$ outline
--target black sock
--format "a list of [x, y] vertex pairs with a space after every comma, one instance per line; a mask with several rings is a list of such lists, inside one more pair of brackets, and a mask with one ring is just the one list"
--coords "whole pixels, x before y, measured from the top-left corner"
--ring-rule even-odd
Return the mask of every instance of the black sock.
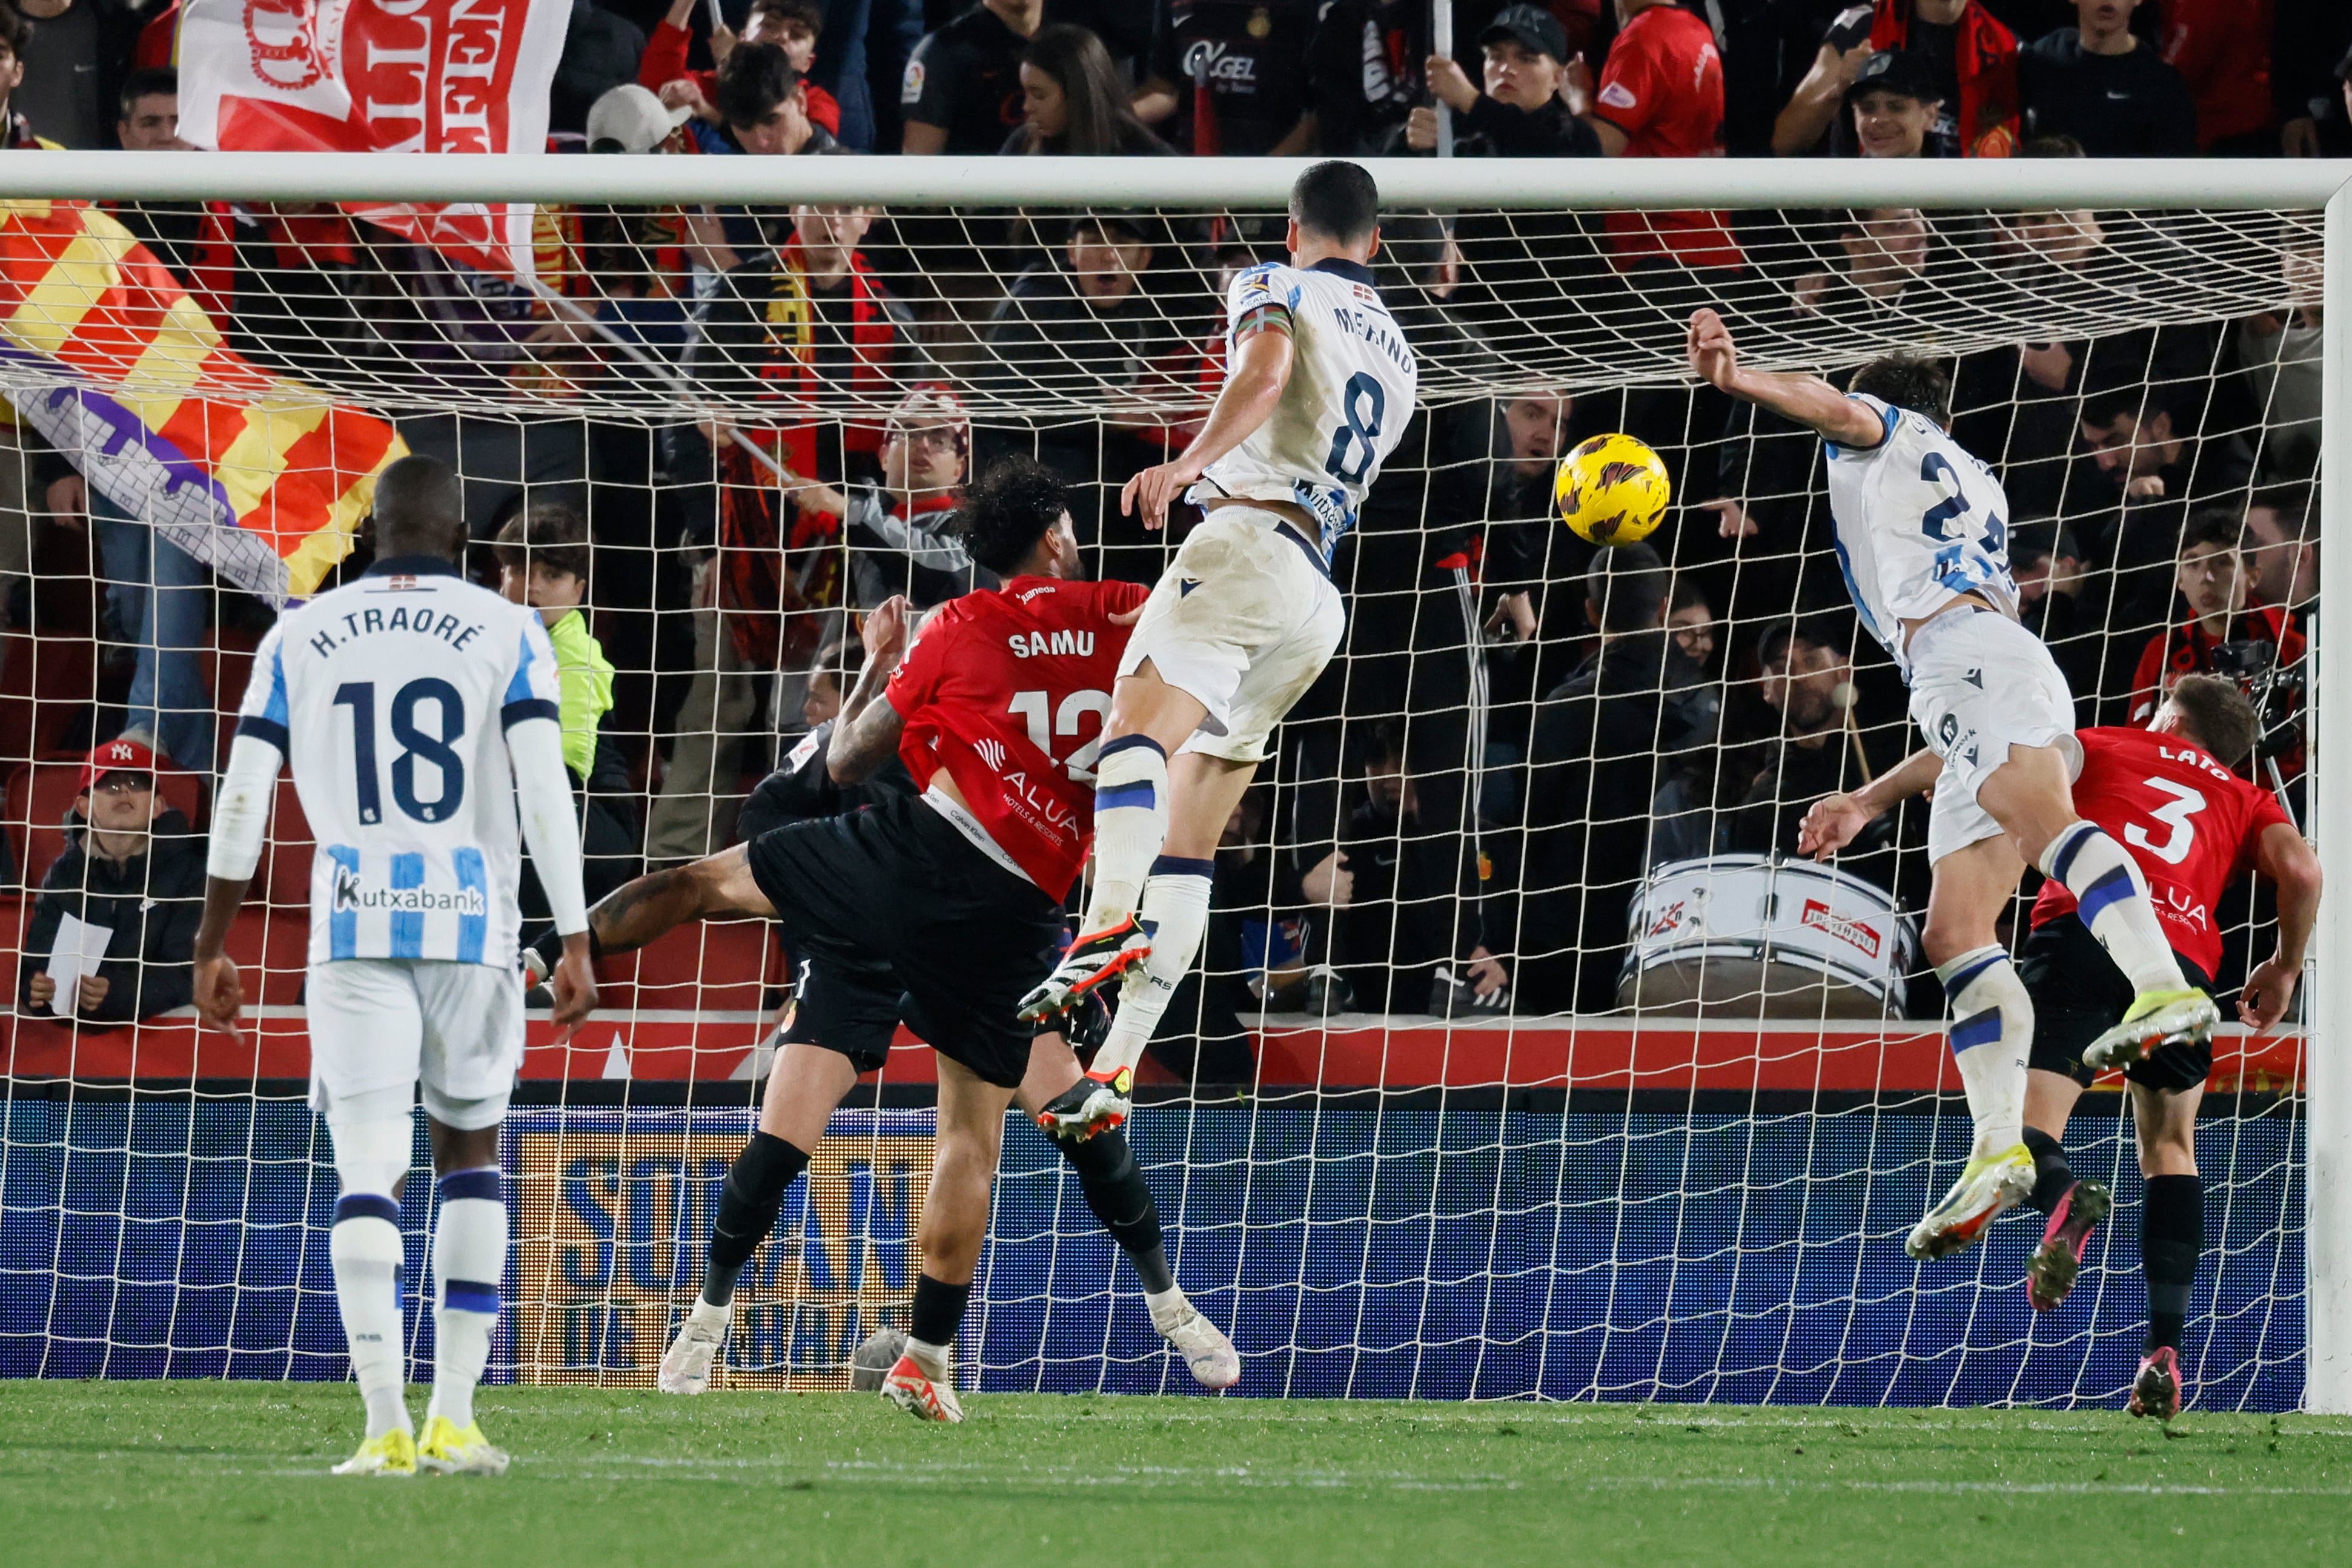
[[1146, 1291], [1157, 1294], [1173, 1288], [1174, 1280], [1164, 1252], [1160, 1221], [1153, 1197], [1122, 1133], [1114, 1127], [1078, 1143], [1056, 1142], [1065, 1158], [1077, 1174], [1086, 1199], [1097, 1218], [1132, 1262]]
[[972, 1287], [970, 1283], [955, 1284], [940, 1281], [927, 1272], [918, 1275], [913, 1298], [909, 1326], [909, 1338], [930, 1344], [951, 1345], [964, 1314]]
[[2037, 1182], [2027, 1201], [2031, 1207], [2044, 1214], [2052, 1213], [2075, 1179], [2063, 1147], [2057, 1139], [2040, 1129], [2030, 1126], [2024, 1127], [2021, 1140], [2035, 1158]]
[[2191, 1175], [2152, 1176], [2147, 1179], [2141, 1226], [2141, 1244], [2149, 1305], [2148, 1350], [2165, 1345], [2179, 1350], [2202, 1242], [2203, 1228], [2201, 1177]]
[[809, 1155], [784, 1140], [757, 1130], [730, 1167], [714, 1219], [702, 1299], [717, 1307], [730, 1304], [740, 1272], [773, 1228], [786, 1190], [809, 1164]]

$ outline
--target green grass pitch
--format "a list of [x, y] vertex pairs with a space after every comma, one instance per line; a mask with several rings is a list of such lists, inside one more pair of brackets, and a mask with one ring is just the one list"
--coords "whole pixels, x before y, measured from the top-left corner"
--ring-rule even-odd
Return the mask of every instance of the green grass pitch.
[[2344, 1563], [2352, 1518], [2352, 1419], [2188, 1414], [2168, 1432], [2119, 1415], [2023, 1412], [1769, 1410], [1720, 1406], [1470, 1406], [1083, 1396], [971, 1396], [961, 1427], [923, 1427], [869, 1396], [715, 1394], [694, 1400], [591, 1390], [487, 1388], [477, 1408], [488, 1432], [517, 1457], [505, 1479], [341, 1479], [323, 1472], [357, 1443], [359, 1402], [348, 1385], [0, 1383], [0, 1561], [16, 1564], [362, 1564], [505, 1568], [509, 1564], [830, 1565], [1099, 1563], [1110, 1568], [1253, 1563], [1369, 1568], [1373, 1564], [1794, 1563], [1875, 1564]]

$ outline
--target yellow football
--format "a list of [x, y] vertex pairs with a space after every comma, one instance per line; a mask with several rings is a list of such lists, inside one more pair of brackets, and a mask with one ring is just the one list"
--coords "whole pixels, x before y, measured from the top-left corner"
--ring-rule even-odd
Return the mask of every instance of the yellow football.
[[1664, 464], [1653, 449], [1632, 435], [1618, 433], [1591, 437], [1575, 447], [1559, 464], [1555, 477], [1555, 499], [1561, 519], [1571, 531], [1595, 545], [1610, 547], [1643, 540], [1659, 526], [1671, 498], [1671, 485]]

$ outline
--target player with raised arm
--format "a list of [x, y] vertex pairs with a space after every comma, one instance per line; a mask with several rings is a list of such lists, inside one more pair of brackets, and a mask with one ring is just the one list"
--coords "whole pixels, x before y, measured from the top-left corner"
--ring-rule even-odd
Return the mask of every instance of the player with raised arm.
[[[362, 577], [284, 613], [258, 647], [213, 821], [204, 917], [194, 947], [194, 1001], [205, 1023], [235, 1034], [242, 982], [223, 945], [257, 862], [278, 771], [287, 762], [315, 838], [305, 1003], [311, 1055], [310, 1105], [327, 1120], [340, 1188], [330, 1244], [337, 1301], [366, 1416], [365, 1441], [335, 1473], [412, 1477], [417, 1469], [500, 1474], [509, 1458], [485, 1438], [471, 1408], [497, 1319], [509, 1241], [497, 1141], [524, 1047], [523, 983], [516, 963], [520, 823], [563, 946], [551, 978], [555, 1022], [567, 1036], [593, 1005], [578, 834], [562, 750], [555, 656], [538, 614], [465, 580], [457, 566], [467, 541], [457, 476], [436, 458], [409, 455], [385, 468], [373, 496], [376, 559]], [[420, 1444], [404, 1406], [399, 1203], [410, 1170], [414, 1099], [421, 1086], [439, 1197], [431, 1252], [436, 1339], [434, 1388]]]
[[[2078, 810], [2131, 848], [2186, 980], [2210, 989], [2222, 956], [2214, 912], [2227, 884], [2251, 868], [2278, 886], [2277, 946], [2252, 972], [2237, 1003], [2241, 1021], [2267, 1030], [2284, 1017], [2299, 980], [2322, 890], [2318, 859], [2271, 793], [2231, 771], [2250, 753], [2261, 727], [2252, 705], [2231, 681], [2194, 674], [2177, 681], [2147, 728], [2107, 727], [2079, 731], [2084, 763], [2073, 789]], [[2036, 1311], [2053, 1311], [2073, 1290], [2092, 1229], [2109, 1214], [2112, 1197], [2102, 1183], [2074, 1178], [2062, 1142], [2074, 1106], [2096, 1072], [2114, 1063], [2109, 1032], [2134, 998], [2129, 983], [2077, 917], [2077, 899], [2055, 880], [2042, 885], [2018, 966], [2037, 1017], [2025, 1097], [2023, 1140], [2036, 1158], [2036, 1183], [2027, 1201], [2050, 1218], [2027, 1269], [2028, 1295]], [[2210, 1044], [2181, 1041], [2162, 1047], [2126, 1065], [2144, 1192], [2139, 1244], [2150, 1309], [2147, 1342], [2128, 1402], [2132, 1414], [2169, 1419], [2186, 1400], [2179, 1353], [2202, 1237], [2202, 1191], [2193, 1141], [2197, 1111], [2212, 1063]], [[1807, 818], [1801, 848], [1825, 858], [1890, 805], [1933, 784], [1938, 759], [1925, 751], [1860, 791], [1820, 801]]]
[[1121, 661], [1098, 767], [1094, 883], [1080, 933], [1051, 976], [1024, 1000], [1023, 1016], [1042, 1019], [1066, 1010], [1087, 993], [1124, 974], [1118, 1012], [1085, 1081], [1051, 1103], [1042, 1120], [1083, 1135], [1128, 1115], [1132, 1072], [1202, 941], [1219, 835], [1268, 752], [1271, 732], [1327, 666], [1344, 631], [1344, 609], [1329, 574], [1330, 556], [1414, 411], [1418, 368], [1411, 348], [1373, 287], [1369, 263], [1379, 248], [1378, 187], [1355, 163], [1326, 161], [1300, 174], [1289, 195], [1288, 262], [1249, 267], [1231, 286], [1226, 381], [1202, 428], [1177, 460], [1141, 471], [1122, 490], [1121, 507], [1158, 529], [1179, 496], [1200, 501], [1206, 511], [1154, 590]]
[[[1192, 1376], [1203, 1386], [1223, 1389], [1239, 1379], [1241, 1364], [1228, 1338], [1193, 1308], [1177, 1284], [1164, 1250], [1157, 1203], [1124, 1136], [1115, 1131], [1089, 1139], [1055, 1138], [1056, 1146], [1076, 1173], [1087, 1203], [1136, 1269], [1153, 1325], [1184, 1358]], [[759, 1128], [731, 1166], [726, 1191], [746, 1201], [716, 1216], [701, 1291], [663, 1359], [656, 1385], [667, 1393], [694, 1395], [705, 1392], [727, 1329], [736, 1278], [771, 1230], [783, 1195], [774, 1174], [792, 1164], [780, 1130], [791, 1117], [779, 1074], [771, 1078]], [[823, 934], [811, 934], [793, 949], [800, 964], [793, 1007], [782, 1045], [839, 1053], [862, 1072], [882, 1068], [905, 1009], [905, 988], [887, 956]], [[960, 533], [975, 557], [1006, 576], [1060, 577], [1072, 563], [1058, 543], [1071, 535], [1066, 490], [1044, 467], [1024, 458], [1000, 463], [974, 487], [960, 517]], [[811, 732], [747, 801], [740, 826], [747, 840], [790, 822], [829, 819], [921, 792], [896, 756], [866, 754], [872, 769], [862, 780], [836, 780], [829, 766], [832, 741], [855, 714], [847, 713]], [[1015, 1102], [1032, 1115], [1081, 1078], [1077, 1059], [1062, 1032], [1037, 1034]], [[865, 632], [869, 661], [892, 656], [893, 615], [869, 618]], [[1045, 712], [1016, 694], [1011, 701], [1024, 719]], [[1073, 722], [1092, 705], [1066, 697]], [[552, 961], [551, 936], [533, 960]]]
[[2070, 785], [2081, 759], [2067, 684], [2044, 645], [2017, 622], [2019, 596], [2007, 562], [2006, 495], [1990, 469], [1950, 437], [1948, 380], [1935, 365], [1895, 355], [1862, 367], [1844, 394], [1819, 377], [1755, 371], [1741, 365], [1730, 330], [1715, 310], [1701, 309], [1691, 319], [1685, 349], [1695, 374], [1723, 391], [1811, 428], [1825, 441], [1830, 502], [1839, 559], [1863, 626], [1892, 653], [1911, 688], [1910, 712], [1940, 765], [1928, 826], [1932, 884], [1922, 943], [1954, 1007], [1951, 1042], [1976, 1128], [1970, 1156], [1955, 1186], [1910, 1232], [1906, 1248], [1915, 1258], [1942, 1257], [1973, 1243], [1991, 1219], [2033, 1190], [2034, 1161], [2021, 1136], [2033, 1005], [1995, 929], [2029, 862], [2078, 898], [2085, 925], [2133, 985], [2134, 999], [2095, 1048], [2119, 1067], [2174, 1040], [2203, 1043], [2220, 1018], [2210, 998], [2184, 985], [2139, 871], [2122, 845], [2074, 810]]
[[[1004, 539], [973, 541], [983, 563], [1010, 575], [1002, 589], [969, 594], [938, 609], [907, 646], [902, 599], [877, 609], [870, 655], [827, 747], [829, 772], [843, 784], [863, 780], [896, 752], [923, 792], [883, 797], [860, 812], [787, 824], [698, 862], [631, 882], [590, 911], [591, 939], [600, 953], [635, 949], [685, 921], [719, 917], [772, 917], [795, 951], [816, 942], [887, 959], [900, 988], [894, 1007], [939, 1059], [939, 1119], [934, 1169], [921, 1219], [922, 1270], [916, 1281], [906, 1350], [883, 1381], [883, 1395], [922, 1419], [961, 1421], [951, 1357], [984, 1237], [1006, 1109], [1031, 1070], [1033, 1027], [1017, 1018], [1022, 995], [1049, 970], [1063, 927], [1063, 903], [1083, 863], [1093, 828], [1087, 776], [1114, 671], [1144, 591], [1130, 583], [1075, 581], [1079, 551], [1066, 511], [1048, 528], [998, 551]], [[664, 1381], [683, 1389], [707, 1372], [724, 1329], [734, 1278], [775, 1222], [783, 1197], [859, 1071], [857, 1019], [843, 1018], [845, 1027], [782, 1044], [763, 1097], [760, 1131], [730, 1170], [718, 1207], [704, 1291], [664, 1362]]]

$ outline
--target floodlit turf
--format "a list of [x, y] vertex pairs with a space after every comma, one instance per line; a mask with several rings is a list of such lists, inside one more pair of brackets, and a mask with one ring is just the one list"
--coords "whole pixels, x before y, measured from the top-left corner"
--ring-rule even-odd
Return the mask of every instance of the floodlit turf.
[[696, 1400], [599, 1391], [486, 1389], [478, 1410], [489, 1435], [518, 1456], [504, 1479], [344, 1480], [323, 1473], [357, 1441], [358, 1398], [348, 1386], [269, 1385], [0, 1383], [0, 1562], [23, 1564], [369, 1563], [392, 1568], [739, 1564], [1133, 1565], [1627, 1563], [2098, 1564], [2344, 1563], [2352, 1509], [2352, 1419], [2187, 1415], [2169, 1433], [2118, 1415], [1749, 1409], [1720, 1406], [1452, 1406], [1051, 1396], [972, 1398], [962, 1427], [923, 1427], [866, 1396], [710, 1395]]

